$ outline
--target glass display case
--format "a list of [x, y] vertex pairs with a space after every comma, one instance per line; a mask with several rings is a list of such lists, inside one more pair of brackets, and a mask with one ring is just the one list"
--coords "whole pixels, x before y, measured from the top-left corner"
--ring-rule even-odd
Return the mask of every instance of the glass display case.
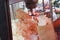
[[[52, 23], [53, 19], [53, 14], [52, 7], [52, 3], [51, 5], [52, 1], [50, 0], [37, 0], [39, 1], [35, 0], [30, 1], [28, 0], [9, 0], [9, 4], [10, 14], [11, 23], [12, 35], [13, 40], [56, 40], [56, 37]], [[38, 1], [37, 2], [37, 3], [34, 2]], [[53, 37], [51, 37], [52, 34]]]

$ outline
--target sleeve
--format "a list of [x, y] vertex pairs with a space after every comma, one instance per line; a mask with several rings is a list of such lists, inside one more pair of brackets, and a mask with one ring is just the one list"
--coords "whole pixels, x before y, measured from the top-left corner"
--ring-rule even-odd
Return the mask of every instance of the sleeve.
[[57, 16], [55, 12], [53, 12], [53, 20], [54, 22], [57, 18]]

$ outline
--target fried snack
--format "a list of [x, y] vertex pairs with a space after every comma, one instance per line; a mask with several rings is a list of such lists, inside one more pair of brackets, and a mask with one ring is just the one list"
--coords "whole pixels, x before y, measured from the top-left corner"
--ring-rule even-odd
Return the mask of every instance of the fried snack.
[[[19, 9], [16, 11], [16, 16], [18, 20], [19, 18], [19, 20], [16, 24], [17, 28], [17, 32], [15, 32], [19, 35], [22, 35], [24, 38], [24, 40], [40, 40], [38, 34], [37, 30], [36, 26], [37, 28], [37, 24], [36, 20], [32, 19], [32, 16], [30, 16], [26, 13], [23, 11]], [[33, 38], [32, 39], [32, 37], [33, 37]]]
[[19, 8], [16, 12], [16, 18], [24, 20], [25, 19], [31, 19], [31, 15], [30, 17], [27, 13], [20, 9]]

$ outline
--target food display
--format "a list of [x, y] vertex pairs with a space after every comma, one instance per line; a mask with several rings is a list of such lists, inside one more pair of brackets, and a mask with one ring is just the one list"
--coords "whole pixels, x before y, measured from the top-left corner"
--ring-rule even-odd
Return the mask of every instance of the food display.
[[[24, 1], [16, 2], [16, 3], [8, 5], [10, 6], [10, 14], [11, 14], [11, 28], [12, 28], [12, 37], [13, 37], [13, 40], [57, 40], [57, 36], [54, 30], [54, 28], [52, 23], [52, 9], [50, 4], [50, 1], [49, 0], [48, 1], [45, 1], [45, 0], [41, 0], [41, 4], [40, 4], [40, 0], [38, 0], [39, 1], [39, 3], [36, 5], [37, 2], [36, 3], [34, 2], [34, 5], [33, 4], [30, 4], [30, 3], [29, 4], [25, 4], [25, 2]], [[30, 0], [29, 2], [32, 1]], [[26, 1], [27, 3], [29, 3]], [[33, 0], [34, 1], [34, 0]], [[44, 1], [45, 1], [45, 2]], [[32, 2], [31, 3], [32, 3]], [[45, 2], [46, 2], [46, 3]], [[30, 5], [29, 4], [30, 4]], [[37, 5], [38, 5], [38, 6]]]
[[[24, 40], [56, 40], [56, 35], [54, 31], [54, 29], [52, 24], [51, 19], [48, 19], [47, 17], [45, 17], [45, 15], [43, 15], [42, 19], [40, 19], [40, 16], [38, 21], [41, 21], [40, 23], [33, 19], [32, 21], [32, 16], [27, 15], [26, 13], [19, 9], [16, 11], [16, 14], [19, 14], [15, 16], [18, 18], [19, 21], [16, 23], [17, 25], [16, 26], [17, 26], [17, 34], [23, 36]], [[52, 37], [51, 37], [52, 34]], [[43, 20], [43, 19], [45, 19]], [[47, 19], [48, 19], [48, 20]], [[42, 21], [41, 20], [42, 20]], [[42, 23], [43, 22], [43, 23]]]

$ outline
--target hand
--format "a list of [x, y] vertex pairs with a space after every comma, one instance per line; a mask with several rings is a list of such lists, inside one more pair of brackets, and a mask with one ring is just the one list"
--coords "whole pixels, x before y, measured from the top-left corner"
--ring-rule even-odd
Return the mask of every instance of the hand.
[[34, 12], [32, 13], [36, 16], [39, 16], [40, 13], [36, 12]]

